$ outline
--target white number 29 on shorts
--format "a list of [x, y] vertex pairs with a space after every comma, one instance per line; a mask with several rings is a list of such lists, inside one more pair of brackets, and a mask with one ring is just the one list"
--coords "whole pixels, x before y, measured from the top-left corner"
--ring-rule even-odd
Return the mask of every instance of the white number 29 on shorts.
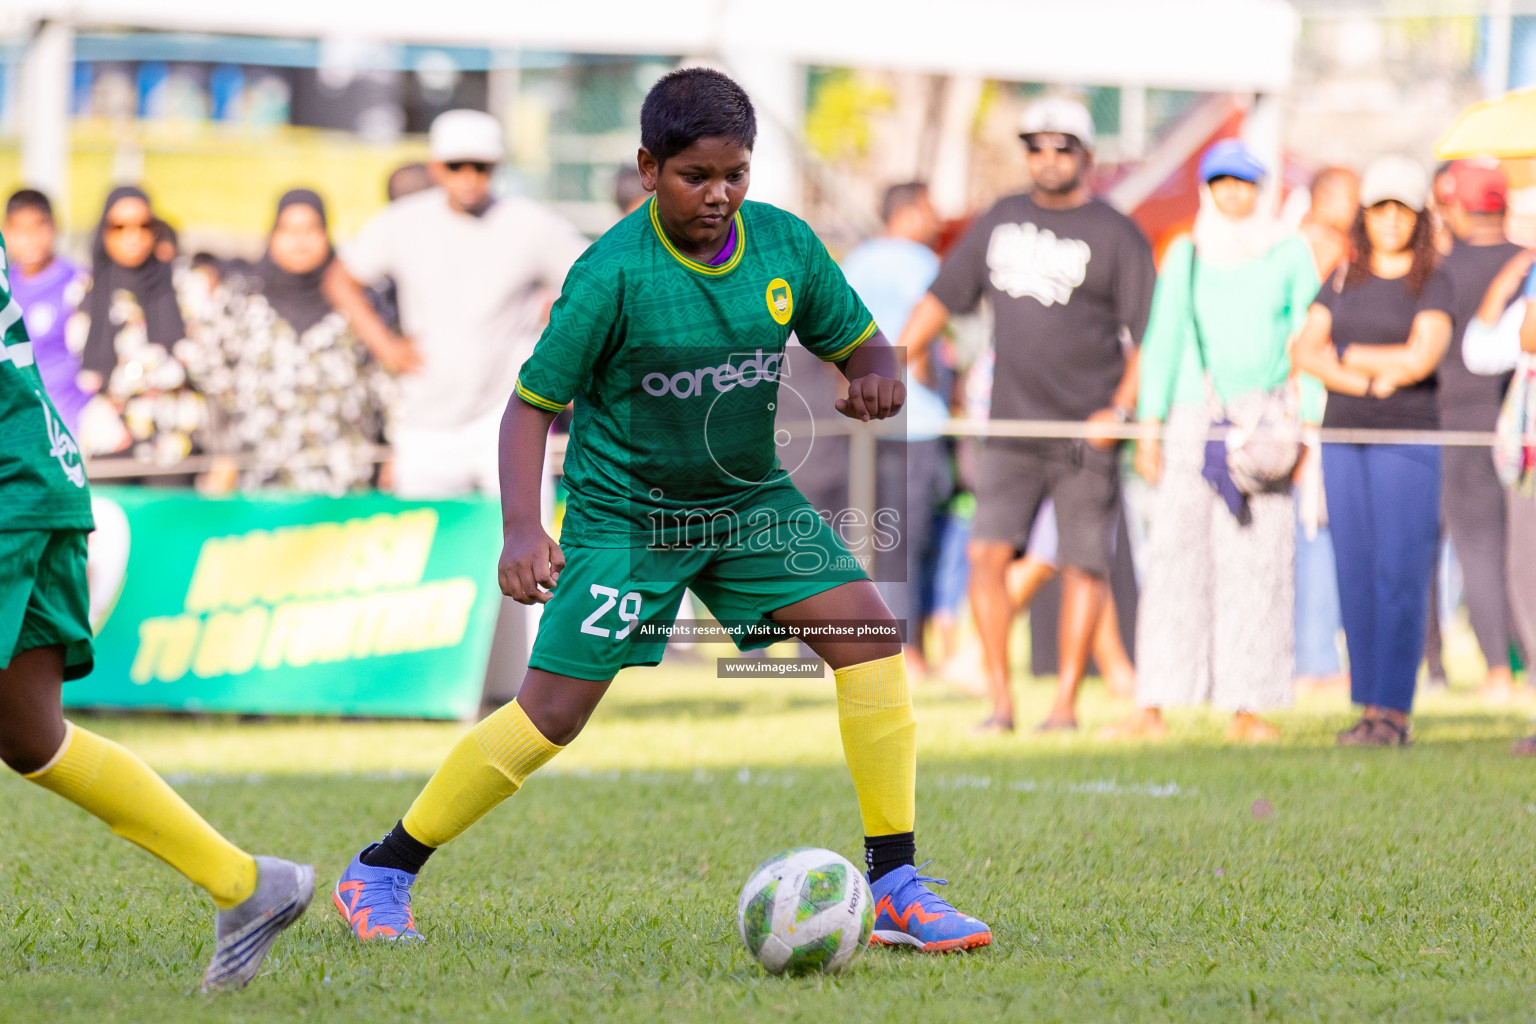
[[[641, 596], [636, 592], [628, 592], [620, 599], [618, 589], [592, 583], [590, 591], [592, 597], [601, 599], [603, 603], [581, 623], [581, 632], [597, 636], [619, 640], [626, 638], [634, 628], [640, 616]], [[616, 632], [595, 623], [617, 604], [618, 616], [627, 624]]]

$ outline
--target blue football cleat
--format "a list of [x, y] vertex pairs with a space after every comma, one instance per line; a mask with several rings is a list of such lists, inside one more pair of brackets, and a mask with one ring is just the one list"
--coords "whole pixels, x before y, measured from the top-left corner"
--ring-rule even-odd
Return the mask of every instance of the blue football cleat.
[[406, 871], [363, 864], [361, 857], [374, 848], [374, 844], [366, 848], [350, 863], [333, 891], [333, 902], [355, 935], [362, 940], [380, 939], [399, 942], [415, 942], [424, 941], [415, 926], [413, 912], [410, 905], [410, 888], [417, 876]]
[[876, 902], [876, 920], [871, 942], [883, 945], [908, 945], [927, 953], [941, 953], [978, 948], [993, 942], [990, 927], [978, 919], [960, 913], [941, 896], [929, 888], [928, 884], [947, 885], [948, 881], [919, 875], [913, 866], [902, 866], [888, 873], [871, 885]]

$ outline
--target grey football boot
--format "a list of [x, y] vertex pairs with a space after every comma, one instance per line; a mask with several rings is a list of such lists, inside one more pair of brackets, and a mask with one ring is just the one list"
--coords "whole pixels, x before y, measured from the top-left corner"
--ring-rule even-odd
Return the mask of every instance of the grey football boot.
[[202, 988], [204, 992], [242, 988], [255, 977], [267, 952], [280, 933], [302, 916], [313, 898], [315, 879], [315, 868], [272, 857], [257, 856], [258, 877], [256, 890], [246, 901], [216, 914], [216, 949], [206, 972]]

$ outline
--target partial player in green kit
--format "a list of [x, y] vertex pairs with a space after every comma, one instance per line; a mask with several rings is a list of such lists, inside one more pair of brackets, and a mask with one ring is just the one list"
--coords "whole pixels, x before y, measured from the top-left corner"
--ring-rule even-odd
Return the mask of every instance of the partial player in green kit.
[[[915, 729], [897, 624], [853, 556], [792, 483], [776, 457], [775, 410], [788, 391], [779, 387], [788, 336], [842, 371], [850, 386], [836, 411], [863, 422], [895, 415], [905, 399], [894, 351], [814, 234], [800, 219], [766, 204], [745, 202], [757, 122], [749, 98], [733, 81], [716, 71], [690, 67], [663, 77], [642, 105], [639, 174], [653, 197], [603, 236], [573, 265], [541, 341], [521, 372], [501, 430], [501, 474], [505, 543], [499, 569], [502, 591], [521, 602], [545, 604], [529, 668], [517, 699], [477, 725], [453, 750], [398, 824], [352, 860], [332, 896], [357, 937], [418, 940], [409, 891], [427, 857], [505, 799], [579, 733], [621, 667], [659, 664], [684, 588], [691, 588], [745, 650], [782, 639], [788, 622], [809, 630], [807, 643], [834, 668], [842, 743], [861, 811], [870, 880], [876, 899], [875, 941], [940, 952], [988, 945], [992, 932], [939, 897], [915, 870]], [[546, 440], [553, 416], [574, 400], [574, 416], [564, 470], [569, 499], [558, 546], [541, 526], [539, 494]]]
[[[44, 391], [20, 309], [10, 292], [4, 243], [0, 238], [0, 760], [28, 780], [66, 798], [109, 825], [114, 832], [161, 858], [207, 892], [216, 904], [214, 953], [204, 975], [204, 991], [241, 987], [252, 979], [277, 935], [301, 916], [313, 896], [314, 869], [271, 857], [253, 857], [231, 844], [185, 803], [156, 773], [126, 749], [63, 718], [62, 683], [88, 675], [94, 663], [87, 577], [87, 535], [94, 527], [90, 495], [79, 449]], [[137, 937], [107, 934], [98, 941], [133, 945]]]

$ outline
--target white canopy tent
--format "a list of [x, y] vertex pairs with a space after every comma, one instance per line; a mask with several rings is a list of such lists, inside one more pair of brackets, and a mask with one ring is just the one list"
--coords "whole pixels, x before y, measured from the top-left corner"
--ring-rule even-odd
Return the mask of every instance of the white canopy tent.
[[697, 54], [761, 51], [802, 63], [904, 69], [1015, 80], [1127, 84], [1195, 90], [1273, 92], [1289, 85], [1297, 16], [1284, 0], [834, 0], [690, 0], [686, 3], [637, 4], [629, 0], [574, 0], [564, 3], [467, 1], [428, 4], [381, 4], [373, 0], [271, 0], [248, 4], [220, 4], [199, 0], [10, 0], [0, 18], [0, 29], [53, 20], [85, 25], [316, 38], [354, 38], [513, 47], [586, 53]]
[[[772, 124], [797, 131], [802, 104], [796, 67], [809, 64], [927, 72], [976, 78], [1255, 93], [1281, 93], [1289, 87], [1299, 18], [1285, 0], [779, 0], [708, 0], [639, 5], [629, 0], [570, 0], [558, 4], [528, 0], [448, 0], [432, 4], [382, 4], [374, 0], [263, 0], [259, 3], [210, 3], [206, 0], [9, 0], [0, 11], [0, 34], [29, 40], [22, 77], [23, 169], [30, 181], [57, 189], [63, 182], [73, 30], [112, 27], [355, 41], [411, 42], [580, 53], [676, 54], [719, 61], [743, 81]], [[794, 176], [788, 147], [766, 138], [754, 168], [757, 188], [778, 193], [782, 176]]]

